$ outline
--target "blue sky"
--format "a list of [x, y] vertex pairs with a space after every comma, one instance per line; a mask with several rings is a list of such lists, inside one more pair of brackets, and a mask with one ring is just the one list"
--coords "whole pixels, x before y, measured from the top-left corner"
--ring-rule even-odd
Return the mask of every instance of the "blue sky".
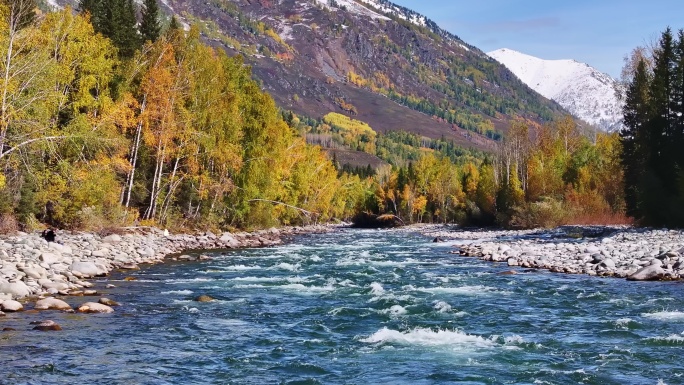
[[657, 38], [668, 25], [677, 30], [684, 27], [684, 0], [541, 0], [468, 0], [464, 1], [446, 0], [390, 0], [395, 3], [414, 10], [437, 22], [440, 26], [486, 52], [501, 48], [508, 48], [545, 59], [573, 59], [587, 63], [615, 77], [619, 76], [624, 56], [637, 46]]

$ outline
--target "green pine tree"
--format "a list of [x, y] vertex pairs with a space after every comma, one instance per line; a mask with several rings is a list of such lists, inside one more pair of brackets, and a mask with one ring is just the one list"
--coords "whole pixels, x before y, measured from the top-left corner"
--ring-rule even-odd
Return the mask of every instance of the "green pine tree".
[[132, 57], [136, 50], [140, 48], [141, 42], [137, 28], [136, 9], [133, 0], [113, 0], [108, 2], [108, 15], [111, 21], [111, 35], [110, 37], [119, 50], [120, 57], [128, 58]]
[[160, 17], [160, 12], [157, 0], [144, 0], [142, 12], [142, 16], [140, 26], [140, 33], [143, 42], [150, 41], [154, 42], [159, 38], [161, 30], [161, 26], [159, 21]]
[[642, 192], [640, 188], [644, 173], [644, 159], [649, 155], [648, 119], [648, 90], [650, 86], [650, 80], [645, 63], [642, 59], [638, 65], [632, 81], [627, 90], [625, 104], [623, 109], [624, 119], [624, 128], [620, 133], [623, 150], [621, 159], [624, 171], [625, 185], [625, 198], [627, 215], [640, 219], [644, 214], [640, 205]]
[[181, 25], [175, 15], [171, 18], [171, 20], [168, 29], [168, 31], [177, 31], [181, 29]]

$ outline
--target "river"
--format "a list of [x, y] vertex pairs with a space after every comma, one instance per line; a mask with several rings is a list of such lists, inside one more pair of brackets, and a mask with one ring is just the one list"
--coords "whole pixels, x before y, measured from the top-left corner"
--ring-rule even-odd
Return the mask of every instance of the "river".
[[[130, 274], [136, 281], [125, 281], [121, 272], [95, 282], [97, 289], [123, 304], [111, 315], [87, 315], [53, 312], [12, 314], [0, 319], [0, 328], [11, 327], [17, 331], [0, 332], [0, 383], [13, 384], [442, 384], [684, 384], [684, 286], [680, 283], [636, 283], [623, 280], [519, 270], [517, 275], [500, 275], [510, 267], [448, 254], [454, 244], [435, 244], [420, 234], [399, 230], [381, 231], [343, 230], [334, 233], [302, 236], [283, 246], [215, 253], [212, 261], [155, 265]], [[62, 325], [62, 332], [32, 332], [29, 321], [51, 319]], [[203, 293], [217, 299], [203, 304], [192, 300]], [[87, 297], [66, 299], [72, 306], [87, 301]]]

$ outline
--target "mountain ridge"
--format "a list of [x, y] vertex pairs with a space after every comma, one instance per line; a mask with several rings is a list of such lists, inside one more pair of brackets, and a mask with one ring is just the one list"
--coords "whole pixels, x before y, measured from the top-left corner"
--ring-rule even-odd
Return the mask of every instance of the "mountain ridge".
[[557, 102], [575, 116], [605, 131], [612, 132], [620, 129], [622, 120], [622, 103], [616, 95], [616, 89], [620, 87], [619, 83], [610, 76], [585, 63], [570, 59], [562, 60], [545, 60], [507, 48], [503, 48], [486, 54], [505, 65], [522, 81], [542, 95]]
[[[369, 123], [378, 132], [405, 131], [436, 139], [444, 137], [462, 146], [490, 150], [507, 130], [512, 120], [521, 119], [540, 124], [549, 122], [565, 112], [557, 103], [545, 99], [519, 80], [504, 66], [419, 13], [383, 0], [161, 0], [165, 13], [177, 15], [185, 25], [197, 25], [205, 41], [230, 53], [242, 55], [265, 90], [271, 94], [281, 108], [318, 119], [330, 112], [340, 112]], [[61, 6], [70, 1], [57, 0]]]

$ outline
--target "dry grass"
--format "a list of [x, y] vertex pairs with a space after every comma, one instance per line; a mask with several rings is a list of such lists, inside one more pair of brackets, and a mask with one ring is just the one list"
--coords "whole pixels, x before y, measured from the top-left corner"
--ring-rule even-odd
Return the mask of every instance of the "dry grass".
[[4, 234], [13, 233], [19, 230], [19, 224], [16, 219], [12, 214], [0, 214], [0, 234]]

